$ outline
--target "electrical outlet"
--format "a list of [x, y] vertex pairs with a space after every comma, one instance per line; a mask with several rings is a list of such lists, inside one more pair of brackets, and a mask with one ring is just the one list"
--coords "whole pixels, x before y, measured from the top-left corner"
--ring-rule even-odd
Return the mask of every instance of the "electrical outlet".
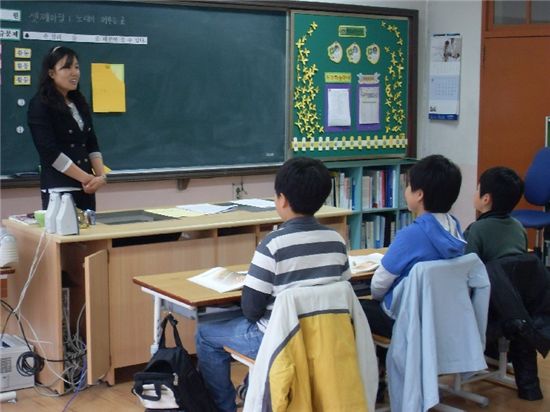
[[243, 195], [247, 194], [247, 192], [244, 188], [244, 185], [242, 181], [238, 184], [232, 183], [233, 193], [233, 198], [238, 200], [243, 198]]

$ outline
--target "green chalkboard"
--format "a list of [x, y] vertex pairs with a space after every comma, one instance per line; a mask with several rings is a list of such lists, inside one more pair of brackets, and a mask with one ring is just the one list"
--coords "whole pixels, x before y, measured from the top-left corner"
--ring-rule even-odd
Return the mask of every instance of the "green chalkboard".
[[293, 48], [292, 92], [293, 96], [291, 146], [294, 154], [314, 156], [328, 160], [336, 158], [362, 158], [380, 156], [405, 156], [409, 142], [410, 100], [410, 88], [412, 73], [409, 67], [411, 60], [410, 35], [411, 23], [408, 17], [315, 13], [296, 12], [292, 14]]
[[[24, 172], [37, 172], [38, 160], [27, 125], [26, 116], [28, 101], [36, 93], [41, 61], [47, 50], [55, 45], [64, 44], [76, 50], [80, 56], [81, 70], [81, 91], [91, 103], [91, 63], [124, 64], [126, 113], [93, 113], [94, 123], [105, 162], [114, 172], [182, 169], [273, 165], [284, 161], [287, 129], [287, 12], [279, 10], [213, 7], [150, 3], [102, 2], [2, 1], [2, 10], [15, 10], [15, 18], [2, 21], [1, 116], [1, 175], [5, 177]], [[14, 76], [30, 75], [31, 86], [14, 86]], [[13, 70], [15, 61], [30, 61], [32, 69], [28, 72]], [[31, 49], [31, 58], [14, 58], [15, 48]]]

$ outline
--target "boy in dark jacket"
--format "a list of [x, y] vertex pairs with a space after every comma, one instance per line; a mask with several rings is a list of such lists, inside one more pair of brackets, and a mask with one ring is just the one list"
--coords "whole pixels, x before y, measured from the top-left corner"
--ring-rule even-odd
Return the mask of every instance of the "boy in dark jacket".
[[[496, 336], [504, 334], [510, 341], [509, 357], [514, 367], [516, 383], [519, 397], [528, 400], [540, 400], [543, 396], [540, 387], [537, 368], [537, 353], [528, 331], [531, 327], [521, 295], [532, 288], [527, 284], [536, 278], [529, 262], [533, 261], [532, 257], [526, 256], [528, 240], [526, 232], [521, 223], [509, 215], [521, 198], [524, 188], [523, 182], [514, 170], [506, 167], [492, 167], [481, 174], [474, 198], [474, 206], [480, 214], [477, 220], [466, 229], [465, 236], [467, 242], [466, 253], [475, 252], [486, 265], [492, 285], [487, 344], [487, 355], [496, 358]], [[511, 300], [511, 296], [519, 298]]]
[[481, 174], [474, 198], [474, 206], [480, 214], [477, 220], [466, 229], [465, 234], [467, 244], [465, 253], [476, 253], [484, 263], [506, 256], [527, 253], [527, 237], [526, 232], [520, 222], [509, 215], [520, 200], [523, 193], [523, 182], [514, 170], [504, 167], [492, 167]]

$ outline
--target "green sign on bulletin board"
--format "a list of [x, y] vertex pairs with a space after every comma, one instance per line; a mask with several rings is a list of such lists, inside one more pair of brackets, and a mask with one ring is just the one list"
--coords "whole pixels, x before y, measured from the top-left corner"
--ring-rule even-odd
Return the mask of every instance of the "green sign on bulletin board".
[[292, 119], [291, 150], [296, 155], [304, 155], [327, 159], [334, 158], [353, 158], [385, 155], [390, 156], [404, 156], [407, 150], [409, 62], [409, 21], [405, 18], [371, 17], [300, 13], [292, 13], [293, 40], [292, 107]]

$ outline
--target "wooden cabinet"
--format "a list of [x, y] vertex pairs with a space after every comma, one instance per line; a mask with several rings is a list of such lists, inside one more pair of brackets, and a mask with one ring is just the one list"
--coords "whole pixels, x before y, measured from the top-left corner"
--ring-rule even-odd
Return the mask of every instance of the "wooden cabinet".
[[[275, 210], [260, 212], [238, 211], [215, 215], [142, 223], [114, 225], [99, 224], [84, 230], [77, 236], [47, 235], [39, 228], [7, 220], [3, 223], [16, 238], [21, 259], [16, 268], [18, 275], [9, 283], [8, 298], [10, 304], [15, 305], [26, 281], [35, 255], [43, 253], [27, 291], [22, 310], [36, 332], [36, 338], [45, 343], [35, 348], [41, 355], [53, 360], [63, 359], [65, 352], [63, 341], [62, 288], [68, 288], [70, 292], [70, 323], [75, 331], [78, 315], [85, 304], [85, 325], [79, 325], [86, 344], [89, 384], [101, 378], [114, 385], [116, 369], [146, 362], [150, 359], [151, 338], [153, 331], [153, 301], [131, 280], [134, 276], [193, 270], [217, 266], [249, 263], [258, 243], [280, 220]], [[325, 206], [316, 214], [319, 221], [335, 228], [345, 237], [347, 210]], [[63, 372], [63, 362], [51, 362], [39, 375], [40, 382], [53, 386], [60, 394], [64, 392], [63, 382], [55, 377]], [[180, 324], [179, 330], [186, 347], [192, 354], [195, 350], [194, 337], [195, 322], [179, 316]], [[18, 333], [15, 323], [10, 322], [9, 333]], [[27, 336], [33, 336], [27, 329]]]

